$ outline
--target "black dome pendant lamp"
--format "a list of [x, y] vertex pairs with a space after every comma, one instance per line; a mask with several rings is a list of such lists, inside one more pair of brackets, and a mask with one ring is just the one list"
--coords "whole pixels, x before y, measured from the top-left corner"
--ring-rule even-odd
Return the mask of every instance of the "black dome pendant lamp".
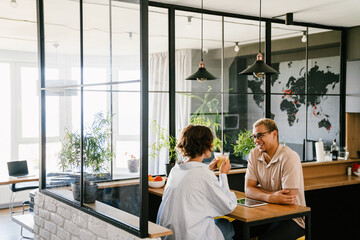
[[[213, 80], [218, 79], [205, 69], [205, 65], [203, 59], [203, 13], [201, 13], [201, 60], [199, 65], [199, 69], [194, 73], [185, 79], [188, 80], [196, 80], [200, 82], [204, 82], [208, 80]], [[201, 2], [201, 9], [203, 9], [203, 0]]]
[[265, 74], [278, 74], [278, 72], [269, 66], [264, 62], [262, 53], [261, 52], [261, 0], [260, 1], [260, 5], [259, 24], [259, 52], [257, 56], [257, 60], [250, 66], [243, 71], [238, 74], [247, 75], [253, 75], [258, 78], [262, 78]]

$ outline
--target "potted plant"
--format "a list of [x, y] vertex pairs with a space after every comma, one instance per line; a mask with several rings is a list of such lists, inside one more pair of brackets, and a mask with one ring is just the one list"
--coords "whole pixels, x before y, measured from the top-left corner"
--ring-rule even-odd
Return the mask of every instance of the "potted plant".
[[152, 131], [156, 134], [157, 138], [155, 142], [150, 145], [151, 150], [149, 156], [153, 159], [154, 159], [160, 156], [158, 156], [158, 152], [162, 150], [163, 148], [168, 149], [169, 153], [169, 161], [165, 164], [166, 170], [166, 175], [168, 176], [172, 167], [174, 166], [176, 161], [178, 157], [178, 152], [176, 151], [177, 139], [173, 136], [170, 135], [167, 130], [163, 128], [158, 124], [156, 120], [155, 119], [152, 123], [151, 128], [152, 126]]
[[245, 129], [242, 131], [240, 131], [239, 135], [238, 133], [238, 138], [235, 145], [233, 145], [234, 147], [234, 154], [237, 156], [242, 155], [243, 159], [246, 159], [251, 150], [255, 148], [256, 146], [254, 142], [251, 137], [253, 131]]
[[[96, 199], [97, 184], [93, 181], [104, 178], [104, 173], [109, 173], [109, 164], [114, 156], [113, 152], [111, 150], [111, 122], [112, 116], [109, 114], [105, 117], [103, 113], [97, 113], [92, 124], [84, 129], [83, 144], [84, 176], [84, 183], [85, 193], [84, 202], [89, 203], [94, 202]], [[65, 128], [65, 137], [61, 140], [62, 148], [58, 155], [60, 168], [64, 171], [69, 170], [74, 172], [79, 170], [80, 166], [81, 142], [81, 134], [77, 131], [72, 132]], [[72, 185], [73, 195], [75, 200], [80, 200], [80, 189], [79, 178]]]
[[126, 151], [125, 156], [125, 157], [127, 160], [128, 169], [130, 173], [137, 173], [139, 171], [140, 159], [135, 157], [133, 154], [128, 154]]

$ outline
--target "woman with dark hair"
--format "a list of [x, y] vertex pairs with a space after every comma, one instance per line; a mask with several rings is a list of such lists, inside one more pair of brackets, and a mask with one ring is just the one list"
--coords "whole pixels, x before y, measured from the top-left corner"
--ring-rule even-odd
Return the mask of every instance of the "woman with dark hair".
[[208, 165], [202, 163], [203, 159], [211, 157], [213, 135], [208, 127], [196, 125], [190, 125], [183, 130], [177, 146], [177, 148], [184, 157], [188, 157], [188, 160], [182, 164], [176, 164], [171, 171], [163, 195], [157, 218], [157, 223], [165, 227], [173, 230], [174, 234], [165, 239], [190, 240], [198, 239], [211, 240], [232, 239], [234, 234], [234, 230], [230, 222], [224, 219], [219, 219], [215, 222], [214, 217], [222, 216], [228, 214], [234, 210], [237, 204], [237, 200], [235, 195], [229, 188], [227, 178], [227, 174], [231, 168], [229, 161], [224, 161], [220, 167], [219, 180], [212, 171], [216, 169], [216, 163], [220, 160], [214, 160]]

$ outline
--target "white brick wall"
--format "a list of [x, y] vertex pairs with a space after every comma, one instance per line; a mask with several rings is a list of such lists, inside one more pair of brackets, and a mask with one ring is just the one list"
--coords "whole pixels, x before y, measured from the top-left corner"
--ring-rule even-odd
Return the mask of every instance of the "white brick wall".
[[36, 191], [35, 197], [34, 218], [35, 225], [34, 226], [35, 240], [115, 240], [135, 240], [140, 238], [112, 225], [105, 222], [83, 212], [57, 200]]

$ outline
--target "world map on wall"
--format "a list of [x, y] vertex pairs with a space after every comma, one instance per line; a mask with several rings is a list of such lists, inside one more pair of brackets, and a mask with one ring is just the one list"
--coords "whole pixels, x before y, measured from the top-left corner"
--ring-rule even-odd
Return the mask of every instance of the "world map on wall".
[[[300, 110], [300, 108], [306, 106], [308, 110], [318, 121], [318, 128], [324, 128], [329, 132], [332, 128], [332, 120], [329, 114], [324, 111], [322, 107], [322, 103], [327, 100], [328, 96], [324, 94], [339, 93], [339, 84], [340, 80], [338, 70], [338, 66], [332, 67], [331, 65], [336, 65], [337, 58], [332, 57], [332, 58], [317, 60], [315, 58], [309, 66], [307, 86], [307, 90], [306, 92], [305, 60], [301, 61], [287, 62], [275, 64], [272, 65], [273, 68], [279, 71], [280, 75], [275, 75], [271, 77], [272, 93], [281, 93], [281, 99], [279, 105], [280, 111], [286, 113], [289, 128], [300, 121], [297, 115]], [[258, 107], [263, 108], [264, 104], [263, 86], [264, 82], [263, 79], [258, 79], [254, 77], [248, 80], [248, 88], [254, 93], [259, 93], [253, 95], [253, 100]], [[272, 112], [272, 120], [276, 117]], [[308, 92], [308, 95], [303, 95]], [[272, 102], [272, 108], [274, 105]]]

